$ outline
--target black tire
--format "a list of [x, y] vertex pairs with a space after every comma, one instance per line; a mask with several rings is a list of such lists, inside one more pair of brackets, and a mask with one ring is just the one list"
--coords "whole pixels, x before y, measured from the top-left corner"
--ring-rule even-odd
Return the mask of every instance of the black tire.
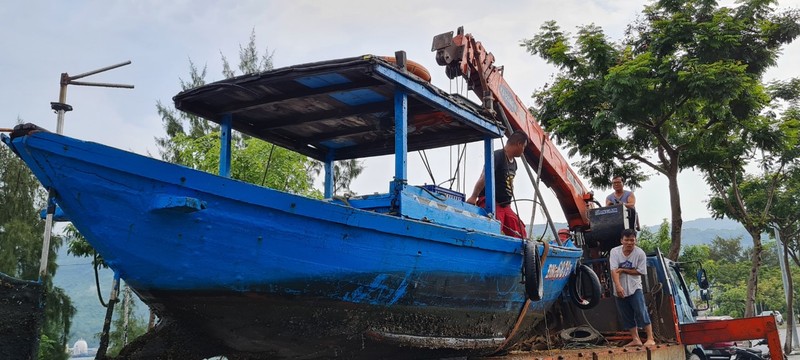
[[524, 254], [524, 260], [525, 286], [526, 294], [531, 300], [536, 301], [541, 300], [543, 296], [543, 284], [541, 270], [540, 258], [538, 254], [538, 246], [532, 241], [528, 241], [525, 243]]
[[588, 266], [583, 264], [578, 266], [575, 272], [570, 276], [568, 284], [569, 292], [571, 298], [574, 304], [579, 308], [585, 310], [594, 308], [599, 302], [601, 295], [600, 283], [597, 274]]
[[579, 326], [577, 327], [569, 328], [561, 331], [560, 334], [561, 340], [568, 343], [575, 342], [591, 343], [596, 344], [601, 339], [601, 335], [597, 331], [592, 328], [588, 326]]

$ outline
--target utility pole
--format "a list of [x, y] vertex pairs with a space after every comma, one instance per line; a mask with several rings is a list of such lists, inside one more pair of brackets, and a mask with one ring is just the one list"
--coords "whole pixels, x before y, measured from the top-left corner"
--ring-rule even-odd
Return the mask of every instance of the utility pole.
[[[85, 77], [131, 64], [131, 60], [121, 63], [98, 69], [70, 77], [68, 73], [62, 73], [60, 77], [60, 89], [58, 102], [51, 102], [51, 107], [57, 114], [57, 121], [56, 134], [63, 134], [64, 116], [67, 111], [73, 110], [72, 106], [68, 105], [66, 101], [67, 86], [72, 85], [102, 87], [122, 88], [133, 89], [133, 85], [107, 83], [81, 82], [74, 81]], [[48, 197], [42, 248], [39, 273], [39, 281], [43, 281], [47, 274], [47, 267], [49, 256], [49, 248], [51, 239], [53, 219], [56, 210], [55, 195], [52, 189], [48, 189]]]
[[[790, 289], [790, 285], [788, 278], [788, 271], [784, 256], [786, 255], [784, 246], [780, 238], [778, 225], [772, 224], [778, 247], [778, 255], [784, 290], [787, 307], [789, 306]], [[791, 328], [792, 338], [786, 340], [791, 342], [791, 349], [784, 350], [788, 353], [792, 350], [800, 350], [800, 340], [798, 340], [798, 335], [796, 325], [796, 315], [791, 311], [787, 311], [787, 328]]]

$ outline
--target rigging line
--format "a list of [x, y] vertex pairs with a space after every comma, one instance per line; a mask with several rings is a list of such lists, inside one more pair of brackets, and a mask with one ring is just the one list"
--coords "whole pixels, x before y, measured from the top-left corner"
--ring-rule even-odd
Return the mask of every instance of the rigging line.
[[97, 258], [97, 254], [96, 250], [92, 252], [94, 257], [93, 264], [95, 278], [97, 293], [100, 302], [103, 307], [108, 307], [108, 306], [104, 301], [101, 293], [99, 280], [98, 267]]
[[[541, 171], [542, 167], [545, 148], [545, 141], [546, 133], [543, 128], [542, 139], [540, 150], [540, 159], [538, 164], [537, 177], [536, 181], [535, 190], [538, 193], [540, 193], [540, 189]], [[554, 235], [558, 243], [561, 244], [561, 241], [555, 228], [551, 218], [548, 210], [542, 199], [541, 204], [544, 210], [546, 218], [547, 218]], [[526, 120], [526, 133], [531, 133], [531, 122]], [[532, 216], [531, 223], [533, 223], [533, 218], [534, 214], [532, 211]], [[529, 114], [531, 109], [528, 109]], [[539, 195], [540, 199], [541, 199], [541, 194]]]
[[[536, 183], [534, 184], [534, 188], [537, 193], [540, 191], [540, 184], [542, 167], [543, 163], [544, 153], [544, 142], [545, 136], [543, 132], [542, 136], [542, 140], [540, 148], [540, 155], [538, 163], [537, 173], [536, 178]], [[558, 238], [558, 244], [562, 245], [557, 233], [548, 214], [545, 214], [554, 232], [554, 237]], [[531, 223], [533, 223], [535, 215], [536, 205], [535, 201], [533, 205], [533, 210], [531, 216]], [[542, 203], [542, 207], [544, 208], [544, 203]]]
[[[455, 172], [450, 173], [454, 176], [449, 180], [451, 181], [450, 185], [450, 189], [452, 189], [453, 182], [457, 179], [458, 175], [460, 172], [460, 164], [463, 157], [465, 161], [466, 164], [466, 158], [464, 158], [464, 156], [466, 152], [467, 144], [463, 144], [463, 148], [460, 152], [457, 162], [457, 166]], [[459, 144], [460, 148], [461, 144]]]
[[495, 352], [501, 351], [507, 344], [511, 338], [515, 335], [525, 316], [528, 310], [531, 301], [529, 297], [527, 297], [522, 307], [514, 324], [507, 334], [506, 333], [505, 340], [496, 348]]
[[453, 158], [453, 149], [451, 144], [449, 147], [449, 155], [448, 159], [449, 159], [448, 163], [449, 167], [448, 173], [452, 176], [450, 182], [450, 189], [452, 189], [453, 179], [455, 178], [453, 175], [453, 166], [452, 162]]
[[270, 152], [268, 158], [267, 165], [266, 163], [264, 174], [262, 179], [261, 186], [264, 186], [268, 170], [271, 164], [271, 161], [273, 153], [275, 146], [274, 144], [271, 144]]
[[431, 179], [433, 184], [435, 185], [437, 184], [431, 169], [430, 164], [427, 158], [427, 154], [426, 154], [425, 150], [419, 150], [418, 153]]
[[[459, 186], [461, 190], [465, 193], [467, 193], [468, 189], [466, 185], [467, 171], [466, 172], [467, 166], [467, 157], [465, 157], [463, 161], [464, 161], [464, 167], [465, 171], [461, 171], [461, 177]], [[462, 150], [464, 150], [465, 154], [466, 152], [466, 148]]]

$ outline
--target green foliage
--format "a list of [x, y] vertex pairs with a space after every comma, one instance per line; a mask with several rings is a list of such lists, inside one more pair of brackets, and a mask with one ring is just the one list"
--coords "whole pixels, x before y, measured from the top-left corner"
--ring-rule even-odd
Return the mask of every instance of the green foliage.
[[[779, 263], [777, 249], [777, 242], [766, 242], [762, 244], [762, 251], [760, 255], [761, 259], [761, 263], [762, 267], [768, 267], [773, 268], [779, 266]], [[746, 259], [752, 259], [753, 253], [753, 247], [749, 247], [742, 250], [742, 257]]]
[[728, 239], [717, 236], [712, 240], [712, 244], [710, 246], [710, 258], [718, 262], [735, 263], [739, 261], [746, 261], [750, 257], [743, 257], [742, 252], [741, 237], [732, 238]]
[[[775, 12], [766, 1], [746, 1], [735, 8], [719, 7], [716, 2], [700, 0], [659, 1], [645, 7], [642, 18], [629, 26], [626, 38], [618, 43], [610, 41], [599, 28], [593, 25], [579, 27], [573, 43], [554, 21], [545, 23], [534, 37], [521, 43], [527, 50], [559, 68], [559, 72], [552, 82], [534, 94], [538, 108], [534, 110], [545, 128], [573, 155], [582, 155], [579, 172], [588, 178], [593, 186], [609, 187], [612, 176], [622, 174], [633, 189], [648, 176], [643, 166], [668, 177], [672, 212], [672, 246], [668, 255], [674, 259], [680, 253], [680, 201], [676, 175], [682, 170], [721, 154], [712, 153], [717, 147], [724, 148], [730, 134], [753, 130], [750, 138], [766, 146], [777, 134], [763, 131], [766, 127], [750, 124], [771, 99], [760, 80], [767, 68], [774, 65], [782, 45], [789, 43], [800, 34], [797, 11]], [[792, 95], [791, 87], [779, 86], [783, 94]]]
[[[797, 138], [789, 138], [782, 134], [780, 129], [788, 124], [775, 121], [770, 124], [757, 124], [760, 128], [750, 132], [731, 133], [727, 142], [728, 146], [708, 147], [710, 154], [706, 162], [699, 166], [712, 190], [708, 203], [709, 208], [714, 216], [719, 218], [727, 216], [740, 222], [751, 235], [753, 246], [750, 252], [743, 255], [749, 257], [752, 269], [748, 276], [746, 306], [746, 314], [753, 315], [754, 305], [757, 301], [758, 270], [763, 260], [770, 261], [770, 265], [778, 263], [771, 251], [763, 252], [761, 237], [762, 232], [768, 231], [776, 216], [786, 218], [786, 211], [793, 212], [797, 210], [784, 207], [787, 201], [792, 202], [796, 200], [785, 199], [783, 194], [786, 190], [786, 179], [792, 176], [786, 172], [800, 165], [796, 157], [797, 149], [800, 144]], [[749, 175], [744, 172], [750, 156], [760, 154], [761, 175]], [[760, 144], [755, 133], [768, 134], [768, 145]], [[772, 206], [779, 202], [783, 204], [780, 209]], [[783, 224], [789, 228], [793, 225]]]
[[[109, 346], [107, 354], [111, 356], [117, 356], [126, 343], [125, 339], [127, 338], [127, 343], [129, 343], [134, 339], [144, 334], [147, 330], [147, 322], [142, 318], [136, 316], [135, 311], [136, 305], [134, 301], [129, 301], [129, 314], [126, 329], [125, 322], [124, 302], [119, 302], [116, 306], [114, 317], [112, 321], [112, 329], [109, 335]], [[126, 285], [121, 293], [130, 293], [126, 296], [132, 296], [129, 289]], [[101, 335], [97, 334], [98, 338]]]
[[800, 196], [800, 166], [794, 166], [790, 167], [776, 189], [772, 211], [770, 213], [770, 221], [777, 226], [778, 235], [782, 243], [786, 243], [790, 259], [794, 261], [795, 265], [800, 266], [800, 233]]
[[[196, 116], [177, 111], [172, 107], [166, 106], [159, 101], [156, 106], [166, 133], [166, 137], [155, 139], [161, 156], [163, 160], [183, 164], [187, 154], [180, 154], [174, 139], [180, 136], [196, 139], [219, 131], [219, 125]], [[259, 57], [256, 42], [255, 31], [253, 30], [250, 36], [249, 43], [244, 48], [240, 43], [239, 62], [238, 67], [244, 75], [266, 71], [273, 69], [272, 53], [267, 50]], [[189, 63], [190, 67], [189, 80], [180, 79], [180, 85], [183, 92], [206, 84], [207, 67], [199, 69], [190, 59]], [[238, 76], [232, 68], [226, 57], [221, 54], [221, 58], [223, 65], [223, 75], [226, 79]], [[236, 145], [233, 150], [234, 154], [243, 147], [241, 134], [233, 133], [232, 143]], [[217, 139], [216, 143], [219, 148], [219, 140]]]
[[[323, 197], [319, 191], [312, 189], [314, 176], [318, 175], [321, 170], [321, 164], [291, 151], [244, 136], [234, 132], [232, 136], [232, 163], [231, 176], [240, 180], [281, 190], [318, 198]], [[218, 172], [219, 150], [219, 125], [195, 116], [177, 111], [158, 102], [157, 107], [166, 131], [166, 137], [155, 139], [162, 159], [172, 162], [214, 173]], [[238, 68], [243, 75], [273, 70], [273, 54], [266, 50], [260, 56], [256, 44], [256, 38], [254, 30], [246, 46], [240, 45]], [[334, 164], [334, 193], [348, 192], [351, 181], [361, 173], [363, 167], [360, 160], [339, 161]], [[190, 76], [188, 81], [181, 79], [181, 87], [184, 91], [201, 86], [206, 84], [206, 68], [199, 70], [190, 59]], [[225, 78], [238, 76], [225, 56], [221, 54], [223, 69], [222, 73]], [[264, 171], [268, 163], [270, 167]]]
[[710, 259], [710, 250], [708, 246], [703, 244], [704, 245], [693, 245], [685, 247], [684, 248], [680, 257], [680, 261], [683, 265], [682, 266], [686, 273], [691, 275], [695, 274], [701, 267], [705, 268], [704, 264]]
[[671, 243], [670, 232], [670, 223], [664, 218], [656, 234], [652, 233], [649, 229], [645, 228], [637, 235], [637, 245], [647, 253], [652, 253], [658, 250], [665, 254], [669, 252], [669, 248]]
[[[299, 154], [254, 138], [247, 138], [242, 141], [242, 145], [239, 150], [232, 153], [231, 170], [231, 177], [243, 181], [281, 190], [318, 198], [322, 197], [321, 193], [313, 187], [313, 181], [311, 168], [314, 166], [313, 161]], [[176, 161], [185, 165], [208, 172], [215, 173], [219, 170], [219, 132], [213, 132], [199, 137], [193, 138], [180, 134], [172, 139], [178, 157]]]
[[743, 285], [738, 287], [733, 287], [720, 292], [721, 291], [716, 290], [714, 299], [716, 304], [714, 312], [715, 315], [727, 315], [736, 318], [740, 318], [744, 316], [745, 300], [746, 289]]
[[72, 255], [80, 257], [93, 257], [93, 266], [97, 268], [105, 268], [109, 267], [105, 263], [101, 255], [97, 254], [94, 249], [72, 223], [68, 223], [64, 230], [64, 235], [68, 240], [68, 248], [67, 252]]
[[[46, 194], [28, 168], [6, 146], [0, 146], [0, 271], [14, 277], [29, 280], [38, 278], [44, 228], [44, 223], [40, 218], [38, 209], [43, 208], [46, 203]], [[64, 350], [75, 310], [68, 296], [59, 288], [53, 286], [52, 279], [56, 272], [56, 252], [63, 242], [59, 236], [53, 236], [50, 242], [47, 273], [43, 280], [45, 296], [45, 316], [41, 334], [39, 357], [49, 359], [59, 359], [66, 358]]]
[[[735, 317], [743, 317], [745, 313], [747, 288], [747, 280], [752, 267], [752, 263], [748, 255], [753, 252], [751, 248], [740, 249], [739, 253], [732, 252], [735, 247], [729, 244], [740, 239], [715, 239], [714, 243], [709, 248], [709, 254], [702, 266], [707, 270], [711, 283], [713, 292], [712, 305], [714, 315], [727, 315]], [[784, 294], [783, 284], [778, 264], [772, 260], [767, 259], [759, 269], [757, 290], [754, 301], [755, 313], [764, 310], [777, 310], [785, 314], [788, 308]], [[776, 252], [774, 242], [768, 242], [762, 255], [774, 257]], [[794, 297], [800, 296], [800, 291], [793, 289]], [[795, 266], [790, 270], [795, 273], [799, 270]], [[720, 251], [720, 244], [724, 245], [725, 252]], [[725, 253], [724, 258], [719, 257], [719, 253]], [[682, 257], [687, 256], [687, 251]], [[794, 308], [798, 307], [793, 304]]]
[[50, 291], [46, 293], [45, 306], [45, 322], [42, 330], [42, 334], [47, 334], [59, 343], [59, 347], [46, 353], [48, 359], [65, 359], [68, 357], [64, 355], [64, 350], [67, 344], [69, 333], [76, 310], [67, 294], [60, 287], [53, 287], [51, 283], [48, 287]]
[[54, 359], [54, 355], [59, 356], [56, 354], [60, 351], [64, 356], [59, 358], [66, 359], [68, 355], [63, 352], [64, 348], [60, 346], [59, 342], [51, 338], [45, 334], [42, 334], [40, 338], [39, 345], [38, 360], [50, 360]]

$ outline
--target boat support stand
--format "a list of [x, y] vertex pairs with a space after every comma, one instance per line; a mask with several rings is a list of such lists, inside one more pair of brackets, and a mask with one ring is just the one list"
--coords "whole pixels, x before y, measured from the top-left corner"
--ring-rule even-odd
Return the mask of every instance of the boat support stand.
[[113, 284], [104, 322], [100, 340], [100, 344], [96, 355], [96, 359], [106, 359], [106, 354], [109, 342], [110, 330], [110, 326], [112, 321], [114, 305], [118, 302], [120, 279], [119, 273], [115, 271], [114, 276]]

